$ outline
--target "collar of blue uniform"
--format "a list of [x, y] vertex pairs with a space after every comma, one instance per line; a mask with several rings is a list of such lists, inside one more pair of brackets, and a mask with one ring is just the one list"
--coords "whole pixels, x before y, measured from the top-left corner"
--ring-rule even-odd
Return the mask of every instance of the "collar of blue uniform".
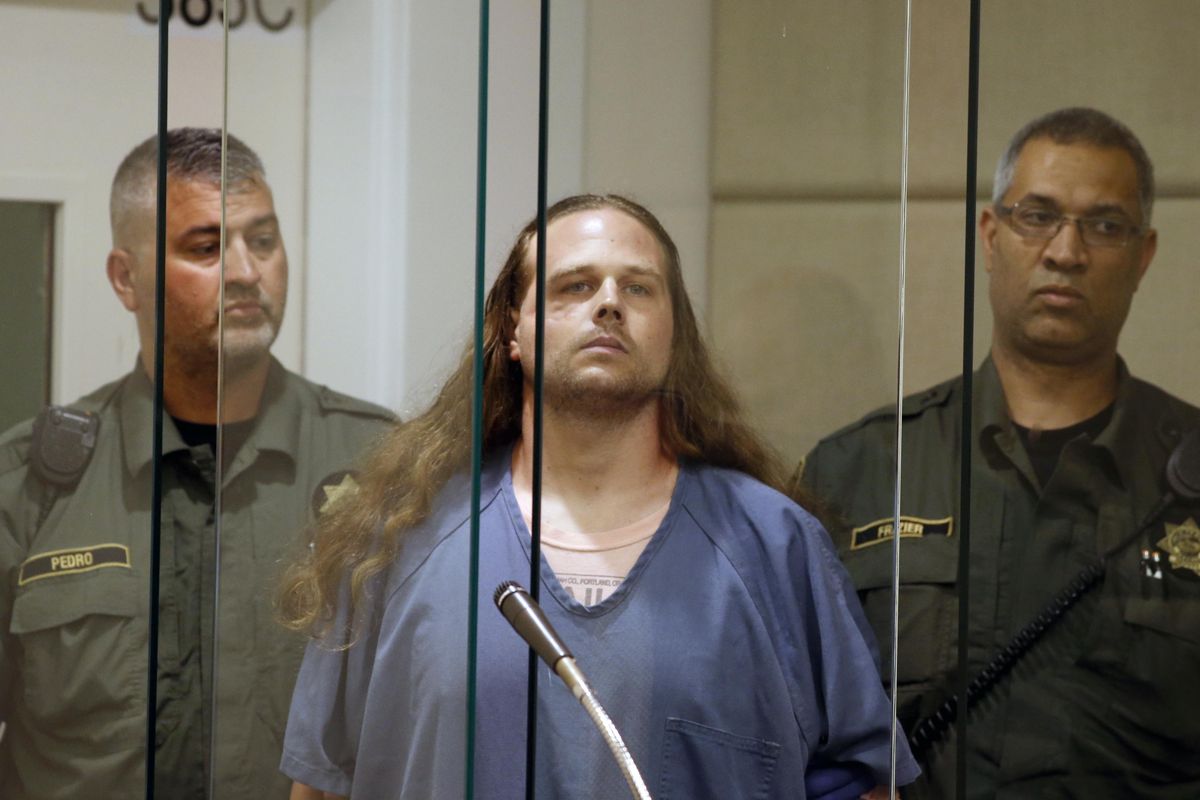
[[[267, 451], [277, 452], [295, 461], [302, 417], [299, 401], [295, 393], [286, 391], [289, 374], [275, 358], [271, 359], [258, 419], [247, 440], [226, 472], [225, 483], [252, 463], [260, 453]], [[149, 467], [152, 459], [153, 443], [152, 421], [153, 409], [153, 384], [138, 362], [120, 387], [115, 398], [126, 467], [132, 476]], [[164, 417], [163, 455], [188, 449], [169, 417]]]
[[[1139, 438], [1150, 430], [1140, 423], [1145, 421], [1130, 396], [1133, 382], [1125, 362], [1118, 355], [1117, 364], [1117, 388], [1112, 419], [1091, 444], [1106, 455], [1112, 469], [1125, 488], [1131, 487], [1130, 456], [1138, 446]], [[1002, 386], [990, 354], [982, 363], [974, 375], [973, 428], [976, 432], [976, 445], [985, 448], [993, 437], [1003, 437], [1011, 450], [1016, 443], [1016, 434], [1008, 414]]]

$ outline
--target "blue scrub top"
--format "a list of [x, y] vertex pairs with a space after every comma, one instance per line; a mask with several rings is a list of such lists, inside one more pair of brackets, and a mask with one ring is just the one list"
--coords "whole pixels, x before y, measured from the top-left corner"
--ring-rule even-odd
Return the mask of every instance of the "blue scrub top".
[[[804, 775], [809, 761], [864, 765], [886, 784], [890, 757], [890, 706], [878, 675], [876, 647], [845, 572], [819, 522], [785, 497], [740, 472], [683, 463], [668, 513], [622, 585], [600, 604], [586, 608], [571, 597], [542, 561], [541, 604], [615, 722], [656, 799], [804, 798]], [[461, 476], [447, 484], [427, 521], [407, 533], [395, 563], [372, 587], [361, 611], [358, 639], [346, 650], [315, 641], [308, 648], [295, 690], [281, 768], [289, 777], [327, 792], [366, 798], [454, 798], [465, 792], [469, 479]], [[528, 650], [491, 603], [492, 590], [503, 580], [529, 581], [530, 538], [511, 487], [508, 452], [490, 458], [482, 477], [474, 797], [509, 800], [524, 795]], [[628, 798], [630, 793], [603, 740], [569, 690], [539, 661], [536, 792], [545, 798]], [[910, 783], [919, 772], [901, 735], [897, 783]]]

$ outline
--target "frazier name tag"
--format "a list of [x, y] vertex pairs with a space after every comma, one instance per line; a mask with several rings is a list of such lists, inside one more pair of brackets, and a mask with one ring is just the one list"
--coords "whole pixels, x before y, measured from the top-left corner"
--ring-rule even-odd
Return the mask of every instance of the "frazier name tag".
[[[900, 538], [932, 536], [944, 536], [948, 537], [953, 535], [953, 517], [935, 520], [900, 516]], [[856, 550], [893, 539], [894, 519], [889, 517], [884, 519], [874, 521], [852, 530], [851, 550]]]
[[18, 585], [24, 585], [33, 581], [48, 577], [85, 572], [106, 567], [118, 567], [131, 568], [128, 547], [117, 544], [103, 544], [87, 547], [52, 551], [34, 556], [26, 560], [21, 566]]

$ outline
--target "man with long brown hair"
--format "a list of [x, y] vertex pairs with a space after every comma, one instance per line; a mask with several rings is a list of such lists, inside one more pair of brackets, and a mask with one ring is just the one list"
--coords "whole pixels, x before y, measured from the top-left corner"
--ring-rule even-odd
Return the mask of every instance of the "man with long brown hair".
[[[652, 785], [681, 797], [802, 796], [810, 762], [842, 764], [872, 785], [886, 780], [889, 759], [888, 710], [862, 613], [818, 521], [778, 491], [784, 481], [777, 462], [742, 419], [733, 394], [711, 365], [684, 288], [676, 246], [651, 212], [622, 197], [585, 195], [562, 200], [547, 211], [542, 500], [542, 590], [546, 612], [571, 645]], [[299, 783], [292, 796], [337, 795], [450, 798], [464, 788], [469, 520], [468, 441], [472, 353], [468, 352], [428, 412], [396, 429], [367, 470], [360, 496], [324, 517], [310, 558], [291, 572], [282, 601], [288, 624], [315, 632], [294, 697], [282, 768]], [[480, 591], [484, 603], [496, 582], [529, 574], [533, 488], [535, 222], [523, 229], [487, 300], [484, 343], [485, 462], [480, 480]], [[525, 780], [526, 650], [493, 610], [479, 609], [474, 796], [517, 797]], [[624, 781], [571, 695], [539, 674], [539, 740], [534, 780], [547, 797], [620, 796]], [[915, 778], [915, 767], [904, 748], [899, 755], [900, 783]]]

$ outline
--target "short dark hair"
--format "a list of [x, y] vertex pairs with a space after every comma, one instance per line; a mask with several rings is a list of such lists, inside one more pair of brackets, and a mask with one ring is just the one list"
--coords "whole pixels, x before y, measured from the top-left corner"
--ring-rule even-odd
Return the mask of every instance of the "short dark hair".
[[1081, 143], [1103, 148], [1118, 148], [1128, 153], [1134, 162], [1137, 176], [1138, 196], [1143, 225], [1148, 225], [1151, 218], [1155, 192], [1153, 164], [1140, 141], [1127, 126], [1104, 112], [1089, 107], [1069, 107], [1050, 112], [1036, 118], [1025, 125], [1013, 136], [998, 163], [995, 173], [992, 196], [993, 203], [999, 203], [1011, 185], [1019, 155], [1026, 144], [1032, 139], [1047, 138], [1058, 144]]
[[[166, 135], [168, 177], [190, 181], [200, 181], [219, 186], [221, 179], [221, 128], [182, 127], [169, 130]], [[132, 211], [153, 204], [157, 173], [158, 137], [152, 136], [136, 146], [123, 160], [114, 175], [110, 197], [110, 218], [115, 240], [119, 221]], [[232, 133], [227, 135], [228, 149], [226, 169], [228, 186], [235, 190], [252, 183], [265, 184], [265, 170], [259, 156]]]

